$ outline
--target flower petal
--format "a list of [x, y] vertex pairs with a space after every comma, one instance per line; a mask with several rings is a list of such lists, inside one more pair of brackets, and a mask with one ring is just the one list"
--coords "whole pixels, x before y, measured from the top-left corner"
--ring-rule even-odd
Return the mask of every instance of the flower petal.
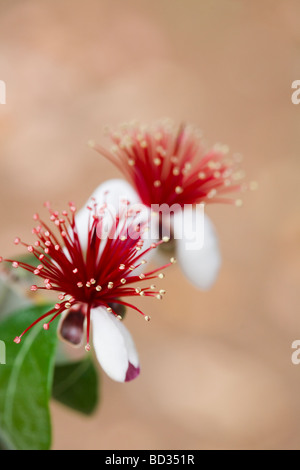
[[140, 371], [138, 354], [131, 336], [124, 324], [111, 313], [107, 312], [102, 306], [91, 310], [91, 317], [93, 325], [93, 342], [97, 358], [101, 366], [111, 379], [121, 382], [132, 380], [138, 376]]
[[[99, 206], [105, 202], [115, 211], [121, 206], [123, 200], [127, 200], [132, 204], [140, 204], [140, 199], [136, 192], [129, 183], [121, 179], [113, 179], [105, 182], [98, 187], [93, 193], [91, 197], [94, 197]], [[89, 199], [85, 205], [76, 215], [76, 224], [82, 249], [86, 249], [87, 243], [88, 232], [87, 228], [89, 219], [91, 215], [91, 211], [86, 207], [92, 203]]]
[[[143, 251], [147, 250], [153, 242], [158, 241], [158, 230], [157, 217], [151, 213], [150, 208], [142, 204], [137, 193], [129, 183], [121, 179], [113, 179], [107, 181], [99, 186], [94, 192], [91, 197], [95, 198], [96, 202], [99, 204], [106, 202], [109, 210], [104, 217], [105, 231], [108, 235], [114, 219], [111, 215], [114, 211], [117, 212], [122, 205], [122, 201], [126, 200], [130, 202], [130, 209], [133, 213], [137, 213], [135, 220], [135, 224], [149, 224], [149, 230], [144, 232], [142, 238], [144, 242]], [[88, 229], [87, 231], [88, 222], [91, 212], [87, 207], [91, 203], [90, 199], [83, 208], [76, 214], [76, 223], [79, 239], [83, 250], [87, 249], [87, 243]], [[144, 269], [142, 265], [133, 271], [132, 275], [140, 275]], [[153, 255], [153, 251], [149, 251], [143, 258], [149, 261]], [[106, 244], [103, 242], [102, 250]]]
[[196, 223], [196, 210], [191, 208], [186, 208], [174, 215], [174, 231], [178, 233], [182, 232], [182, 237], [176, 240], [176, 255], [183, 272], [190, 281], [197, 287], [203, 290], [209, 289], [213, 284], [218, 274], [221, 263], [221, 258], [217, 238], [213, 224], [207, 216], [203, 213], [199, 215]]
[[79, 306], [76, 305], [74, 309], [70, 309], [65, 311], [61, 316], [58, 327], [58, 334], [61, 339], [74, 346], [80, 346], [83, 341], [85, 326], [85, 321], [86, 317]]

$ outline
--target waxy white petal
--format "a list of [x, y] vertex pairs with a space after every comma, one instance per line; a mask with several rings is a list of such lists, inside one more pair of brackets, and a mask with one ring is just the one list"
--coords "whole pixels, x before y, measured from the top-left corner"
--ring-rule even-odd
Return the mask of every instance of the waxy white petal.
[[138, 376], [140, 371], [138, 354], [131, 336], [129, 332], [122, 322], [115, 317], [113, 313], [108, 312], [104, 307], [99, 307], [91, 310], [91, 316], [93, 327], [93, 342], [97, 358], [101, 366], [108, 376], [114, 380], [121, 382], [132, 380]]
[[184, 218], [181, 213], [174, 214], [174, 230], [180, 231], [182, 227], [183, 238], [176, 240], [176, 256], [183, 272], [188, 279], [199, 289], [206, 290], [210, 288], [216, 280], [221, 264], [221, 259], [218, 242], [214, 226], [206, 214], [198, 220], [203, 221], [195, 228], [195, 209], [187, 208], [183, 211]]
[[[130, 209], [133, 213], [137, 213], [135, 220], [135, 225], [141, 224], [145, 224], [149, 225], [149, 231], [147, 228], [141, 238], [144, 240], [143, 251], [149, 248], [152, 243], [158, 240], [158, 220], [157, 215], [151, 213], [150, 208], [142, 204], [137, 193], [130, 184], [122, 179], [113, 179], [107, 181], [99, 186], [93, 193], [91, 197], [95, 199], [98, 204], [98, 208], [105, 201], [109, 209], [104, 217], [105, 231], [108, 235], [114, 219], [110, 214], [118, 211], [120, 207], [124, 207], [124, 201], [127, 200], [130, 204]], [[82, 249], [85, 250], [87, 246], [88, 226], [88, 222], [92, 212], [86, 206], [92, 206], [92, 202], [90, 198], [82, 209], [76, 215], [76, 223], [78, 234]], [[139, 275], [145, 268], [144, 264], [133, 271], [133, 275]], [[148, 260], [153, 256], [152, 250], [143, 257]], [[104, 242], [102, 249], [105, 247]]]
[[[91, 196], [94, 198], [98, 205], [98, 209], [105, 201], [110, 209], [115, 212], [121, 207], [123, 206], [122, 201], [127, 200], [132, 204], [138, 204], [140, 201], [136, 192], [129, 183], [122, 179], [113, 179], [105, 182], [96, 189]], [[86, 207], [88, 206], [92, 207], [92, 202], [90, 198], [81, 210], [77, 213], [75, 218], [80, 242], [83, 249], [86, 249], [88, 233], [88, 222], [92, 212]], [[107, 222], [109, 226], [110, 217], [107, 217]]]

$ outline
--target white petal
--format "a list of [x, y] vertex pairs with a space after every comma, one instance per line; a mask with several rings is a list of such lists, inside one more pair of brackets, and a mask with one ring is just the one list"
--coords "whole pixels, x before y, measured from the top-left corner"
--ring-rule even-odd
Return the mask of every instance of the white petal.
[[92, 310], [91, 315], [93, 326], [93, 342], [97, 358], [100, 364], [109, 377], [120, 382], [129, 381], [138, 376], [140, 371], [138, 354], [131, 336], [124, 324], [111, 313], [107, 312], [104, 307], [99, 307]]
[[[95, 198], [98, 205], [101, 205], [105, 200], [109, 210], [105, 213], [104, 222], [104, 232], [108, 235], [114, 221], [114, 216], [124, 205], [124, 200], [130, 201], [130, 207], [133, 213], [138, 212], [134, 220], [134, 225], [141, 223], [147, 223], [149, 226], [149, 230], [144, 232], [142, 239], [144, 240], [143, 251], [149, 248], [151, 244], [158, 239], [158, 232], [157, 215], [152, 214], [150, 208], [142, 204], [138, 194], [129, 183], [121, 179], [115, 179], [107, 181], [99, 186], [93, 193], [91, 197]], [[88, 222], [92, 212], [86, 208], [91, 202], [90, 198], [85, 205], [76, 215], [76, 225], [82, 249], [85, 250], [87, 246], [88, 228]], [[133, 271], [131, 275], [139, 275], [145, 268], [144, 264]], [[153, 249], [142, 257], [148, 261], [153, 256]], [[105, 243], [102, 243], [101, 251], [104, 249]]]
[[218, 274], [221, 263], [221, 258], [217, 238], [213, 224], [210, 220], [204, 213], [198, 212], [197, 223], [196, 220], [196, 210], [191, 208], [185, 208], [184, 211], [175, 214], [174, 219], [174, 230], [178, 232], [182, 231], [182, 237], [176, 240], [176, 255], [183, 272], [190, 281], [197, 287], [203, 290], [209, 289], [213, 284]]
[[[122, 200], [127, 200], [132, 204], [139, 204], [140, 202], [139, 196], [129, 183], [122, 179], [113, 179], [105, 182], [98, 187], [93, 193], [91, 197], [95, 198], [98, 205], [101, 205], [105, 200], [110, 207], [111, 207], [113, 212], [118, 211], [122, 204]], [[88, 233], [88, 223], [91, 211], [87, 209], [87, 206], [91, 204], [90, 198], [82, 209], [76, 214], [76, 224], [82, 249], [86, 249]]]

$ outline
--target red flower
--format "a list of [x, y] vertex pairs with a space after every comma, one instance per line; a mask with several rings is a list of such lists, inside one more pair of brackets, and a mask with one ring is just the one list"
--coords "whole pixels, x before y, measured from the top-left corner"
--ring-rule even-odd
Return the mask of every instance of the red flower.
[[[177, 130], [169, 121], [165, 120], [149, 126], [134, 123], [122, 126], [119, 131], [109, 133], [114, 146], [109, 150], [91, 141], [90, 146], [106, 157], [124, 174], [132, 189], [126, 187], [119, 181], [108, 181], [107, 186], [115, 191], [116, 197], [121, 192], [137, 193], [132, 202], [141, 202], [152, 209], [153, 213], [159, 213], [157, 220], [157, 232], [161, 238], [167, 233], [173, 241], [172, 248], [184, 273], [198, 288], [205, 289], [210, 288], [217, 276], [221, 263], [221, 259], [217, 238], [214, 227], [207, 215], [203, 214], [200, 229], [197, 221], [197, 214], [204, 208], [197, 205], [218, 202], [241, 205], [243, 201], [231, 197], [230, 193], [239, 191], [248, 187], [238, 181], [245, 175], [238, 167], [240, 155], [229, 156], [227, 146], [217, 144], [210, 150], [205, 149], [199, 131], [188, 125], [181, 125]], [[177, 230], [184, 236], [178, 237], [174, 236]], [[255, 189], [256, 183], [252, 183], [249, 189]], [[94, 192], [100, 193], [101, 187]], [[196, 224], [198, 232], [194, 233]], [[193, 242], [193, 249], [190, 242]]]
[[[146, 222], [137, 222], [137, 214], [133, 213], [126, 201], [120, 211], [111, 221], [108, 232], [105, 232], [107, 221], [105, 203], [99, 208], [95, 200], [89, 208], [90, 214], [89, 222], [86, 227], [87, 237], [86, 251], [82, 249], [75, 218], [76, 209], [73, 203], [69, 203], [70, 209], [69, 213], [63, 210], [62, 214], [52, 210], [49, 203], [45, 204], [50, 214], [50, 220], [57, 230], [53, 230], [35, 214], [37, 225], [32, 231], [37, 240], [31, 245], [26, 244], [19, 238], [15, 238], [15, 244], [22, 244], [37, 259], [37, 264], [33, 265], [4, 258], [15, 268], [22, 268], [32, 273], [42, 280], [42, 285], [31, 285], [31, 291], [44, 290], [55, 291], [58, 295], [58, 301], [52, 309], [39, 318], [17, 337], [13, 341], [20, 343], [22, 336], [37, 323], [47, 318], [43, 329], [47, 330], [54, 319], [66, 311], [70, 314], [62, 325], [62, 335], [71, 342], [78, 343], [77, 339], [70, 339], [78, 330], [83, 331], [84, 318], [87, 325], [87, 340], [86, 349], [90, 350], [90, 322], [92, 317], [94, 328], [94, 345], [99, 361], [110, 376], [117, 380], [132, 380], [139, 372], [138, 358], [131, 338], [124, 325], [120, 324], [121, 317], [118, 312], [119, 306], [130, 307], [142, 314], [146, 320], [151, 319], [126, 299], [139, 296], [162, 298], [165, 292], [156, 288], [150, 281], [164, 277], [159, 268], [144, 274], [135, 274], [136, 269], [146, 262], [142, 257], [148, 252], [158, 246], [161, 242], [151, 244], [150, 248], [144, 249], [143, 235], [146, 228]], [[137, 283], [146, 284], [146, 287], [133, 287]], [[102, 351], [105, 344], [106, 350]], [[171, 262], [164, 267], [170, 266]]]
[[177, 131], [168, 121], [156, 123], [151, 127], [134, 124], [125, 125], [117, 132], [111, 132], [110, 136], [114, 144], [110, 152], [92, 141], [89, 145], [115, 164], [137, 191], [143, 203], [148, 206], [165, 203], [169, 205], [178, 204], [182, 207], [187, 204], [219, 202], [233, 203], [240, 205], [242, 201], [227, 197], [228, 193], [240, 190], [242, 186], [236, 182], [244, 175], [237, 167], [240, 156], [229, 158], [227, 146], [221, 145], [216, 145], [209, 151], [204, 150], [200, 132], [190, 126], [181, 125]]

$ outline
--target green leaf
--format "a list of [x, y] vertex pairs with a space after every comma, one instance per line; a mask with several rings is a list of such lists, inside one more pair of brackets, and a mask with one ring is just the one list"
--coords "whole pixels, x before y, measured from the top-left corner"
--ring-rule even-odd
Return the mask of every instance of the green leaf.
[[13, 446], [9, 441], [7, 437], [8, 436], [4, 436], [1, 432], [1, 429], [0, 431], [0, 450], [15, 450]]
[[23, 450], [45, 450], [50, 448], [51, 440], [51, 424], [49, 406], [49, 401], [51, 393], [57, 337], [55, 320], [48, 331], [42, 330], [42, 324], [37, 324], [23, 336], [21, 344], [15, 344], [12, 340], [41, 315], [49, 310], [49, 306], [36, 306], [18, 311], [5, 318], [0, 324], [0, 339], [6, 343], [6, 364], [0, 364], [0, 424], [1, 432], [7, 442], [11, 442], [15, 448]]
[[5, 315], [15, 311], [16, 309], [25, 308], [33, 303], [27, 298], [25, 294], [19, 286], [10, 279], [3, 273], [0, 273], [0, 316], [1, 320]]
[[[11, 263], [5, 263], [5, 268], [8, 273], [10, 273], [11, 277], [15, 283], [21, 285], [25, 286], [29, 286], [33, 283], [36, 278], [34, 274], [22, 268], [18, 269], [13, 268]], [[36, 266], [40, 263], [34, 255], [29, 253], [24, 254], [12, 257], [16, 261], [28, 264], [32, 266]]]
[[84, 359], [84, 360], [67, 364], [56, 366], [54, 374], [53, 397], [58, 401], [69, 407], [89, 416], [95, 409], [98, 402], [98, 375], [92, 360], [88, 359]]

